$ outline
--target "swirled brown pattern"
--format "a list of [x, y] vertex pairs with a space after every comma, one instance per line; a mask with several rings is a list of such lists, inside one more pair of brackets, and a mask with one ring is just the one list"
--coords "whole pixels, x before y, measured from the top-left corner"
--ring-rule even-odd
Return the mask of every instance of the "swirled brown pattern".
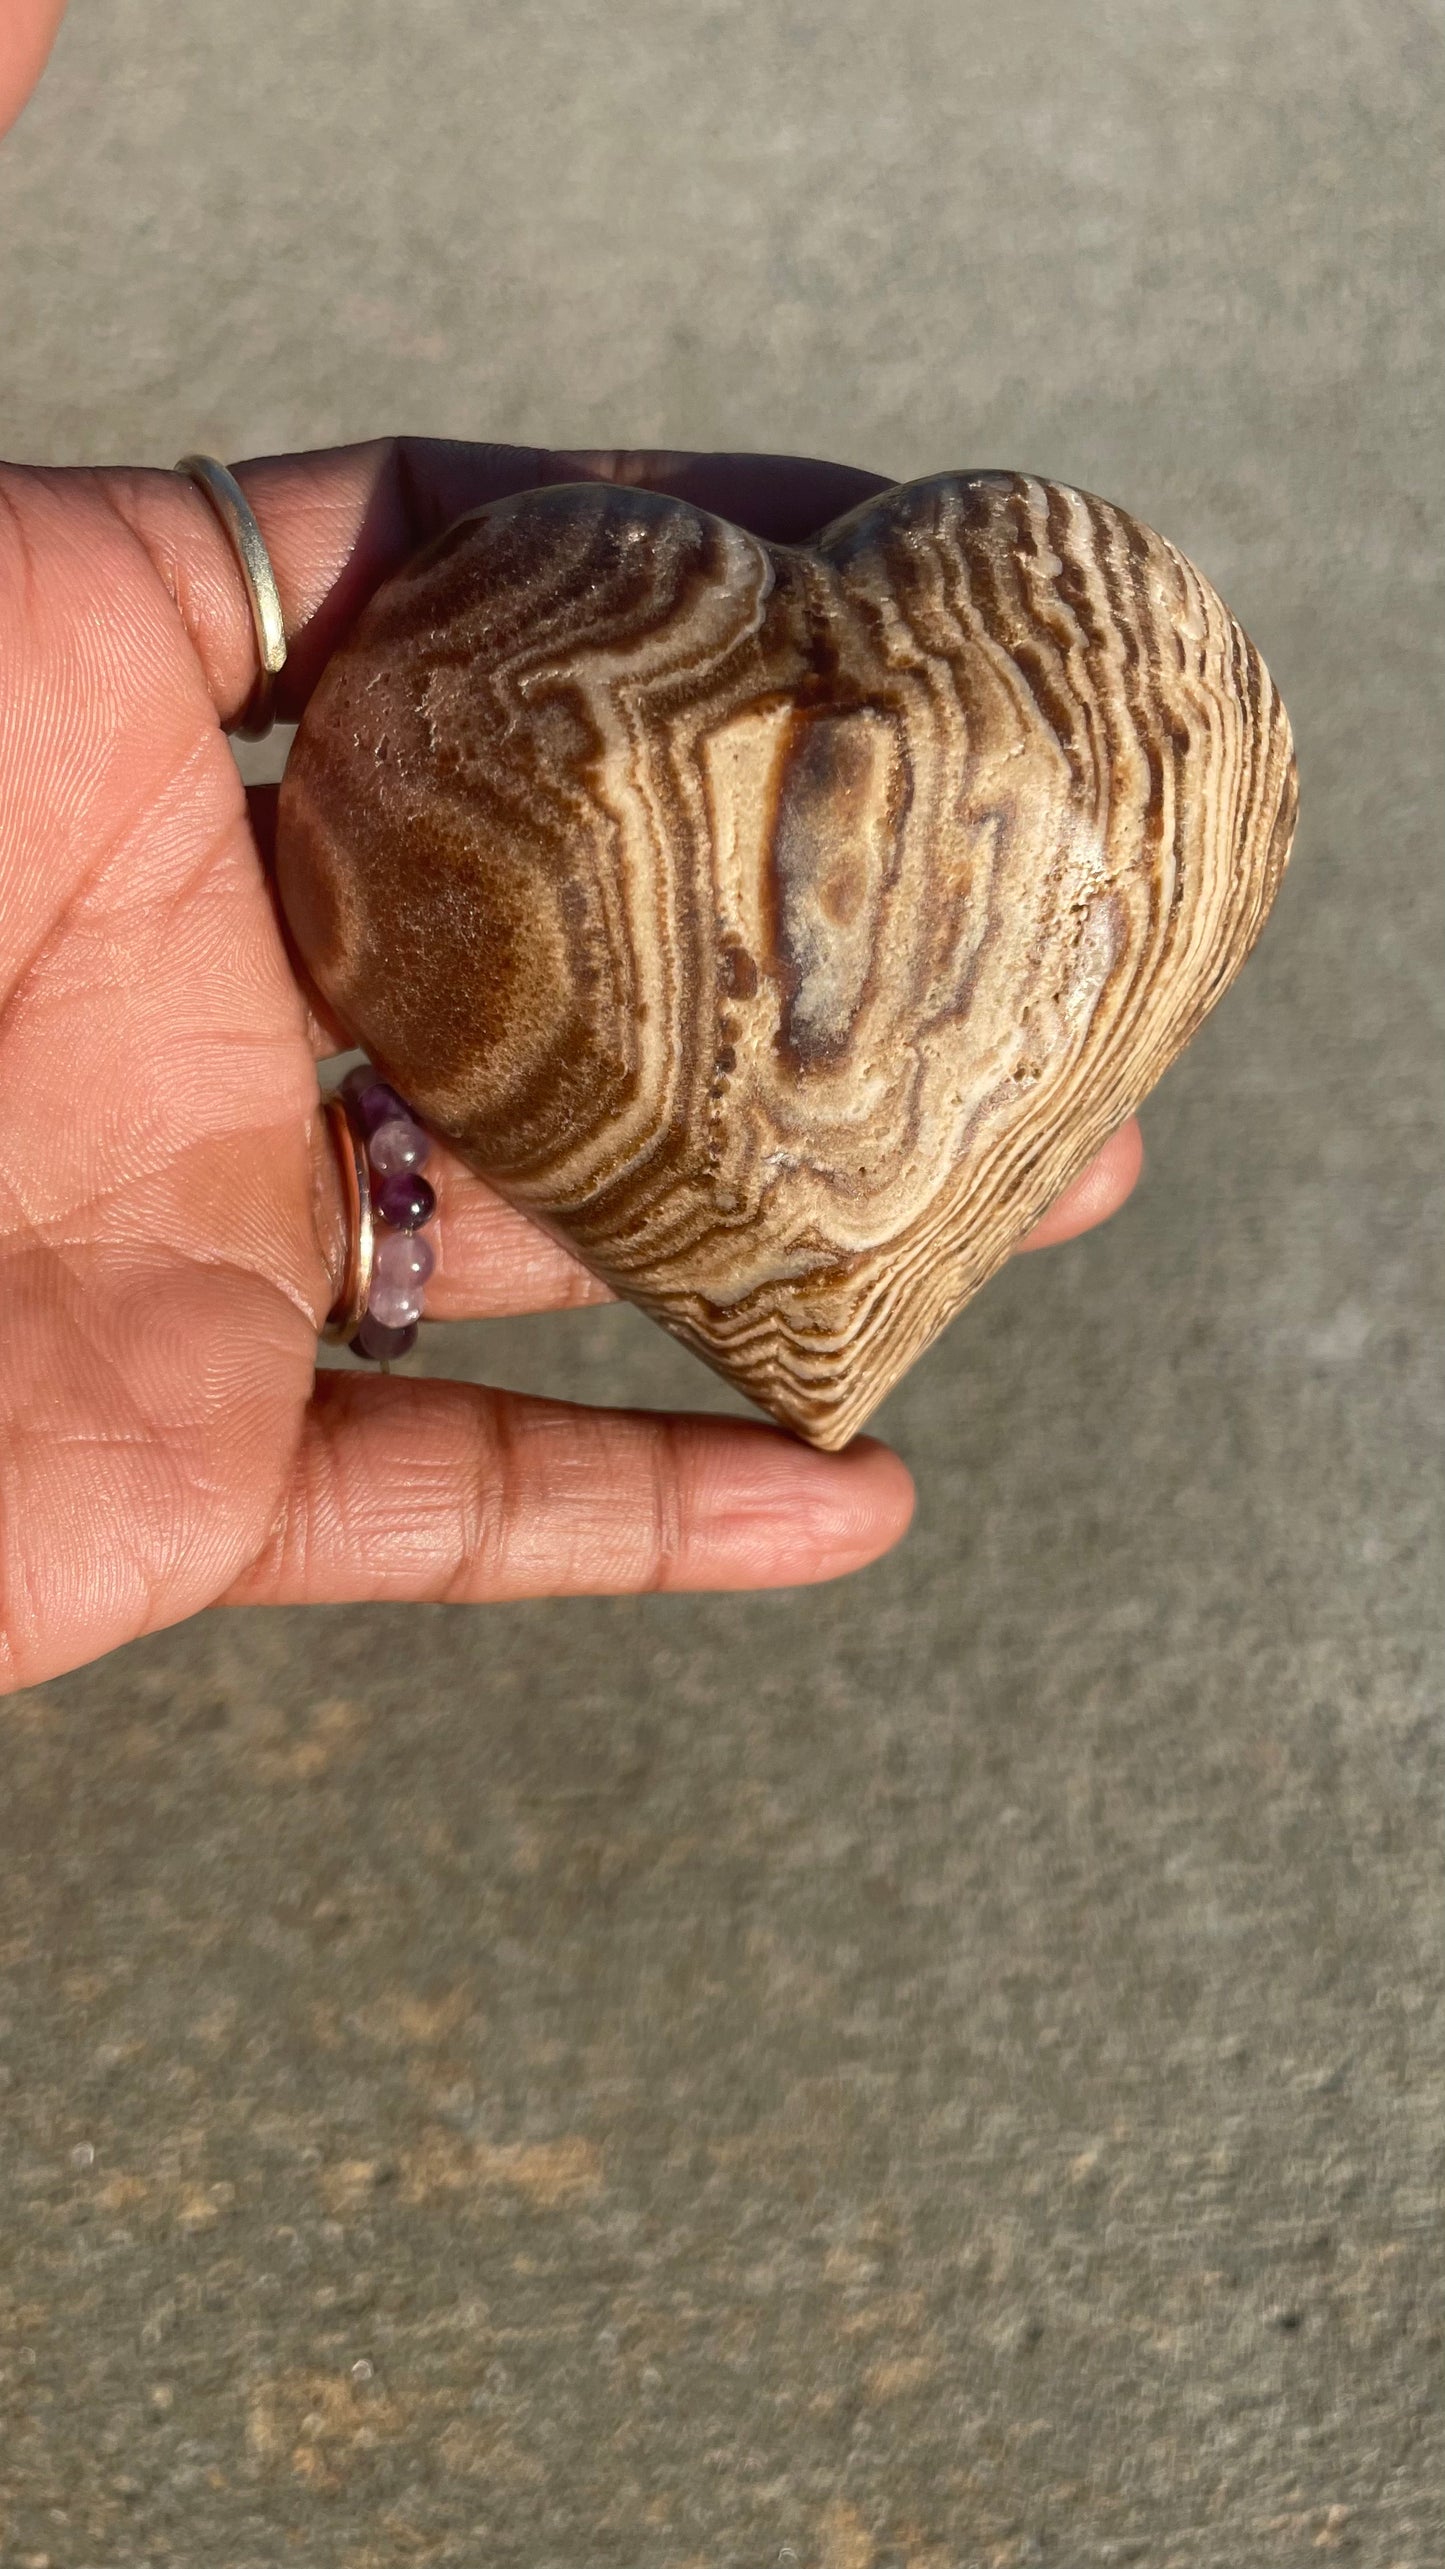
[[774, 547], [683, 503], [633, 490], [581, 484], [502, 501], [465, 520], [379, 594], [323, 678], [297, 737], [281, 795], [282, 895], [304, 958], [348, 1028], [475, 1169], [564, 1235], [591, 1267], [772, 1413], [821, 1447], [839, 1447], [1152, 1086], [1232, 978], [1260, 930], [1288, 852], [1296, 802], [1289, 725], [1260, 657], [1198, 570], [1158, 536], [1095, 497], [1014, 473], [946, 474], [884, 493], [802, 548]]

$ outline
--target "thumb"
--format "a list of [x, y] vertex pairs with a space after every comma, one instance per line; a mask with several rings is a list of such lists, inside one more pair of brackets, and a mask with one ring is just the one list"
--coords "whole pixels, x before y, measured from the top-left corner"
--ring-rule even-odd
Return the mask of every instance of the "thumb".
[[0, 134], [7, 130], [27, 102], [42, 73], [63, 13], [66, 0], [0, 0]]

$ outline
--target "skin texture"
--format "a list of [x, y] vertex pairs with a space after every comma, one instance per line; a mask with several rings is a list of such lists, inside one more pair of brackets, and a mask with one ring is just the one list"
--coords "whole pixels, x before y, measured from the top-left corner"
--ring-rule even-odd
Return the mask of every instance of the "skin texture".
[[[828, 1459], [761, 1425], [577, 1410], [442, 1382], [313, 1374], [315, 1343], [340, 1261], [339, 1208], [318, 1123], [314, 1056], [335, 1040], [310, 1014], [287, 958], [263, 858], [274, 797], [249, 810], [221, 727], [244, 707], [255, 672], [247, 603], [224, 537], [200, 493], [166, 473], [0, 472], [0, 1067], [6, 1146], [0, 1205], [7, 1329], [0, 1397], [0, 1683], [28, 1684], [213, 1603], [502, 1598], [567, 1592], [795, 1584], [856, 1569], [900, 1537], [912, 1508], [903, 1464], [868, 1440]], [[378, 581], [461, 509], [502, 488], [619, 469], [619, 461], [387, 442], [242, 468], [277, 568], [293, 649], [280, 711], [296, 715], [334, 643]], [[442, 1161], [436, 1317], [559, 1307], [601, 1297], [573, 1260], [453, 1162]], [[862, 478], [786, 461], [626, 458], [621, 470], [748, 507], [760, 531], [807, 530]], [[1124, 1200], [1140, 1165], [1137, 1133], [1127, 1129], [1039, 1230], [1039, 1243], [1088, 1227]]]
[[[36, 1682], [214, 1603], [483, 1598], [655, 1588], [772, 1586], [829, 1578], [874, 1559], [907, 1529], [913, 1488], [899, 1459], [864, 1439], [835, 1459], [743, 1422], [584, 1411], [444, 1382], [314, 1374], [315, 1339], [341, 1265], [339, 1192], [318, 1123], [315, 1058], [338, 1040], [297, 985], [271, 894], [275, 793], [243, 794], [224, 734], [250, 696], [256, 667], [248, 603], [225, 538], [200, 492], [166, 473], [0, 470], [0, 1177], [0, 1252], [7, 1319], [0, 1375], [0, 1690]], [[881, 485], [871, 476], [794, 459], [566, 454], [396, 439], [242, 467], [277, 573], [292, 648], [277, 711], [296, 719], [330, 655], [382, 579], [470, 507], [545, 483], [593, 477], [673, 491], [776, 541], [797, 542]], [[604, 1298], [595, 1282], [547, 1237], [444, 1156], [430, 1310], [439, 1318], [558, 1308]], [[1141, 1145], [1127, 1126], [1025, 1245], [1069, 1238], [1115, 1210], [1137, 1178]], [[13, 119], [38, 77], [61, 11], [34, 0], [0, 9], [0, 125]]]

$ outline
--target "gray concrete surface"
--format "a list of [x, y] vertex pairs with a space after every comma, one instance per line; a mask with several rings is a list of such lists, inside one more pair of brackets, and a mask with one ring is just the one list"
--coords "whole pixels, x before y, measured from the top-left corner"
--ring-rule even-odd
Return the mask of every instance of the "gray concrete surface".
[[[0, 2560], [59, 2569], [476, 2563], [543, 2569], [991, 2569], [1445, 2562], [1438, 1634], [1440, 1359], [1426, 1254], [1439, 1245], [1434, 1006], [1438, 845], [1438, 15], [1394, 0], [814, 3], [261, 0], [230, 10], [79, 0], [39, 99], [0, 156], [0, 444], [33, 459], [233, 454], [401, 427], [524, 439], [796, 446], [893, 470], [1019, 462], [1107, 491], [1194, 551], [1259, 639], [1296, 718], [1306, 812], [1293, 877], [1257, 961], [1149, 1109], [1147, 1183], [1109, 1233], [1008, 1271], [901, 1389], [885, 1416], [923, 1488], [915, 1538], [856, 1586], [798, 1597], [209, 1617], [7, 1709], [0, 1831]], [[721, 1398], [642, 1322], [608, 1313], [461, 1333], [434, 1363], [592, 1398]]]

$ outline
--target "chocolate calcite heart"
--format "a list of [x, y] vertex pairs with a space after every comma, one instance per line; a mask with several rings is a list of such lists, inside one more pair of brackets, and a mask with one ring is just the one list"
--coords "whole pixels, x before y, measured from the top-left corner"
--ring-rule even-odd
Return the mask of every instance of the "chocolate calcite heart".
[[544, 490], [479, 510], [380, 591], [324, 674], [299, 729], [280, 796], [280, 890], [302, 956], [345, 1026], [464, 1159], [759, 1404], [820, 1447], [838, 1448], [1155, 1083], [1229, 982], [1259, 933], [1288, 853], [1296, 801], [1289, 723], [1258, 654], [1200, 573], [1161, 538], [1096, 498], [1020, 474], [946, 474], [883, 493], [800, 549], [769, 544], [677, 500], [595, 483]]

